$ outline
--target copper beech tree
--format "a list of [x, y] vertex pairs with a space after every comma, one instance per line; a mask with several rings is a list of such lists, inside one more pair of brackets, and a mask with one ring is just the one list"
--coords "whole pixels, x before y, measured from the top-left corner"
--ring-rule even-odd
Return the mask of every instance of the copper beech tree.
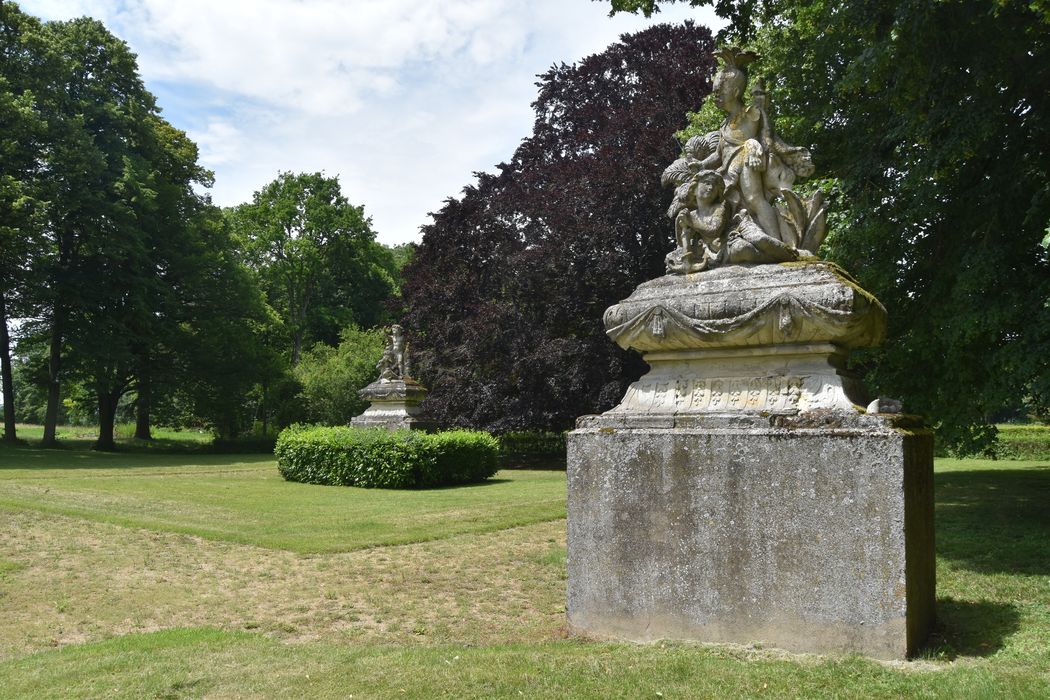
[[620, 350], [606, 338], [600, 320], [606, 307], [627, 295], [640, 281], [660, 275], [673, 239], [664, 217], [669, 195], [660, 185], [659, 172], [680, 153], [673, 134], [685, 126], [685, 112], [696, 107], [709, 91], [714, 66], [712, 37], [708, 29], [687, 23], [677, 26], [662, 24], [622, 38], [603, 52], [571, 65], [556, 65], [539, 77], [533, 133], [521, 143], [510, 161], [497, 166], [495, 173], [479, 173], [476, 181], [437, 212], [405, 274], [406, 323], [413, 333], [416, 373], [431, 389], [428, 408], [443, 423], [498, 431], [567, 428], [578, 415], [611, 407], [645, 368], [638, 355]]

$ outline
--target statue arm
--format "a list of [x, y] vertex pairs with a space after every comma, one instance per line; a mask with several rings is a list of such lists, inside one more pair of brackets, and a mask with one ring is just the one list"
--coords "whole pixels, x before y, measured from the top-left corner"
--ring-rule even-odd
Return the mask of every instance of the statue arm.
[[711, 153], [704, 158], [700, 164], [699, 170], [711, 170], [715, 169], [722, 164], [723, 154], [723, 140], [721, 136], [721, 129], [725, 127], [729, 121], [725, 120], [719, 130], [711, 132], [705, 135], [704, 140], [712, 146]]
[[717, 204], [711, 218], [713, 225], [713, 231], [717, 234], [721, 234], [725, 229], [727, 221], [727, 207], [724, 201]]
[[810, 153], [806, 148], [798, 146], [792, 146], [784, 141], [774, 130], [767, 116], [763, 114], [763, 141], [769, 152], [778, 156], [798, 177], [806, 177], [812, 174], [814, 170]]

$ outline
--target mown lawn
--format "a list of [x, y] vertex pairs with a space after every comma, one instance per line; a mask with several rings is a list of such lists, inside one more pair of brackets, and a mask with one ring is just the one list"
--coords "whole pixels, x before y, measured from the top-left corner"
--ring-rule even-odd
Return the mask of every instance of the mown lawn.
[[569, 639], [564, 628], [564, 473], [504, 471], [490, 484], [433, 491], [395, 492], [291, 484], [279, 479], [271, 457], [195, 454], [94, 454], [82, 450], [0, 449], [0, 697], [477, 697], [651, 698], [742, 697], [869, 697], [1022, 698], [1050, 696], [1050, 461], [937, 460], [938, 633], [920, 659], [891, 665], [862, 659], [790, 655], [755, 647], [661, 644], [644, 646]]
[[26, 509], [98, 521], [306, 553], [332, 552], [445, 538], [456, 534], [488, 531], [561, 518], [565, 515], [564, 475], [553, 472], [507, 472], [478, 486], [420, 491], [367, 490], [329, 487], [285, 482], [278, 473], [272, 456], [256, 455], [97, 453], [84, 450], [51, 450], [9, 448], [0, 452], [0, 506], [11, 510]]

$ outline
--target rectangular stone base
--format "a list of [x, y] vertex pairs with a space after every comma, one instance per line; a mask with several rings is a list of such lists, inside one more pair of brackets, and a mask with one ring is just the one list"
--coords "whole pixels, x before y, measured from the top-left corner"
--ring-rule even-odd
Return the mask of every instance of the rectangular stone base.
[[766, 427], [689, 429], [586, 427], [568, 435], [568, 620], [573, 629], [593, 636], [641, 641], [672, 639], [763, 644], [801, 652], [846, 652], [888, 659], [904, 658], [923, 643], [934, 620], [932, 438], [928, 433], [894, 428], [891, 421], [868, 417], [863, 426], [836, 427], [833, 421], [819, 427]]
[[415, 416], [379, 416], [365, 414], [352, 418], [351, 423], [352, 427], [369, 428], [384, 428], [388, 430], [411, 429], [409, 430], [431, 431], [435, 429], [436, 425], [432, 420]]

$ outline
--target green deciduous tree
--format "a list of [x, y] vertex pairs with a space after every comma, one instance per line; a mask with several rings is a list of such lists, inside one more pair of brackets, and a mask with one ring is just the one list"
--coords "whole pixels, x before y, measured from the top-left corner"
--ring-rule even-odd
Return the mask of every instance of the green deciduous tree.
[[[263, 340], [274, 319], [231, 237], [221, 212], [197, 189], [210, 186], [212, 175], [198, 164], [197, 148], [183, 133], [165, 121], [139, 76], [134, 54], [99, 22], [87, 18], [41, 25], [9, 3], [0, 3], [0, 48], [5, 59], [0, 74], [0, 266], [0, 354], [7, 359], [5, 314], [8, 300], [15, 298], [20, 314], [30, 318], [23, 328], [24, 355], [35, 358], [22, 376], [36, 377], [42, 348], [46, 348], [46, 400], [44, 444], [54, 444], [56, 423], [62, 412], [62, 382], [93, 395], [101, 432], [96, 448], [113, 449], [116, 410], [128, 394], [136, 395], [138, 437], [149, 438], [151, 401], [158, 389], [185, 398], [180, 404], [200, 407], [226, 433], [235, 432], [243, 421], [231, 404], [245, 404], [243, 396], [271, 370], [275, 360]], [[13, 374], [4, 362], [5, 392]], [[5, 398], [5, 410], [16, 403]]]
[[381, 329], [364, 330], [351, 326], [341, 333], [339, 346], [334, 348], [321, 342], [305, 352], [293, 372], [300, 385], [306, 416], [309, 421], [329, 425], [344, 425], [367, 408], [368, 402], [358, 397], [358, 391], [378, 377], [377, 364], [382, 354], [385, 343], [385, 334]]
[[362, 207], [351, 205], [341, 192], [338, 179], [318, 173], [293, 174], [286, 172], [254, 194], [253, 201], [227, 211], [230, 224], [246, 252], [248, 263], [257, 273], [270, 303], [280, 314], [287, 332], [290, 362], [296, 366], [305, 346], [315, 341], [337, 342], [339, 330], [352, 323], [366, 327], [382, 322], [384, 316], [382, 302], [395, 291], [397, 271], [393, 254], [375, 241], [375, 235]]
[[136, 224], [135, 209], [149, 194], [145, 181], [149, 168], [142, 155], [142, 144], [148, 137], [148, 119], [157, 112], [153, 97], [146, 91], [138, 75], [134, 54], [99, 22], [85, 18], [66, 22], [50, 22], [43, 28], [48, 65], [54, 67], [41, 102], [48, 126], [42, 155], [45, 171], [40, 196], [48, 202], [44, 247], [37, 264], [45, 284], [39, 305], [49, 338], [49, 388], [44, 443], [54, 443], [66, 346], [76, 348], [79, 370], [93, 374], [103, 429], [98, 446], [112, 447], [112, 436], [105, 435], [106, 418], [127, 386], [130, 359], [123, 343], [124, 327], [148, 313], [142, 302], [141, 269], [148, 261], [141, 228]]
[[40, 23], [9, 3], [0, 3], [0, 372], [4, 418], [4, 442], [16, 442], [15, 421], [15, 393], [8, 320], [25, 304], [29, 278], [30, 255], [37, 241], [42, 205], [39, 188], [41, 167], [38, 150], [46, 125], [37, 100], [46, 70], [41, 61], [43, 41]]
[[[1027, 397], [1031, 406], [1050, 405], [1050, 257], [1041, 243], [1050, 225], [1050, 9], [1045, 3], [998, 2], [993, 0], [885, 0], [881, 2], [838, 3], [821, 0], [717, 0], [715, 10], [730, 21], [726, 40], [748, 40], [764, 57], [754, 70], [765, 77], [786, 139], [811, 145], [818, 171], [833, 179], [839, 195], [833, 205], [841, 214], [828, 239], [827, 254], [855, 274], [889, 308], [890, 332], [885, 348], [860, 359], [875, 390], [904, 398], [907, 409], [928, 415], [940, 424], [939, 437], [959, 451], [986, 448], [995, 433], [988, 421], [994, 413]], [[648, 0], [612, 0], [613, 9], [653, 11], [659, 4]]]

